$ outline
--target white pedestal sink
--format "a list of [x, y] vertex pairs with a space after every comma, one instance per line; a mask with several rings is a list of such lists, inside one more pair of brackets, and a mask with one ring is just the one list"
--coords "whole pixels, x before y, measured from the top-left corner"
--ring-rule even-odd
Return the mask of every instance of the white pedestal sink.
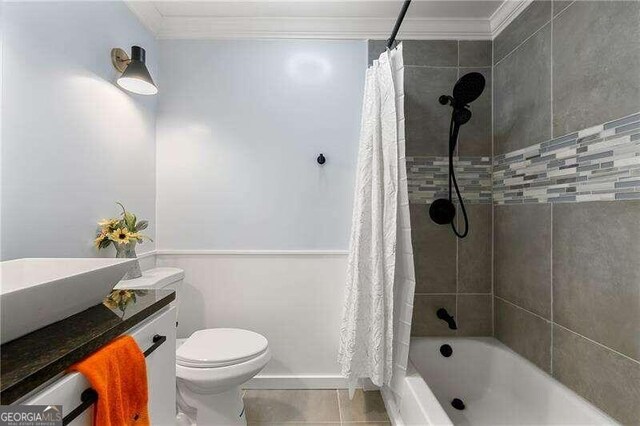
[[0, 343], [4, 343], [29, 333], [57, 321], [61, 320], [102, 302], [105, 297], [132, 266], [135, 259], [73, 258], [56, 259], [52, 258], [22, 259], [0, 262]]

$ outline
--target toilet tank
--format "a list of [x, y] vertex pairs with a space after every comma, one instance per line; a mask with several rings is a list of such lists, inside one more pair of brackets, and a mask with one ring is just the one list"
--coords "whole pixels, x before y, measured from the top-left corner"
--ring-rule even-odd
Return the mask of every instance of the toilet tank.
[[163, 289], [174, 290], [176, 294], [175, 302], [172, 304], [179, 308], [182, 283], [184, 278], [184, 272], [182, 269], [170, 267], [160, 267], [142, 271], [142, 277], [134, 279], [120, 281], [114, 288], [117, 289]]

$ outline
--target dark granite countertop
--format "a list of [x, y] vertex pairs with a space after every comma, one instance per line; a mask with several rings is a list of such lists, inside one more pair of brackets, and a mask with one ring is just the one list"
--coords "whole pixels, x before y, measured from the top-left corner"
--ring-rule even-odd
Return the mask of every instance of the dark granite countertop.
[[12, 403], [47, 381], [64, 371], [70, 366], [98, 349], [110, 341], [143, 321], [167, 305], [176, 298], [173, 290], [132, 290], [119, 293], [117, 297], [111, 299], [110, 308], [106, 304], [99, 304], [77, 314], [4, 344], [0, 348], [1, 357], [0, 368], [0, 404], [5, 405]]

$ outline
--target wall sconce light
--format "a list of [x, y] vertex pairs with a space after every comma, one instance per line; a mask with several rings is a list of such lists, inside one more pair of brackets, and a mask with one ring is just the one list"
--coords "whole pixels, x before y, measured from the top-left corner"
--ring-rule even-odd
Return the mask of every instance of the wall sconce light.
[[119, 48], [112, 49], [111, 54], [112, 63], [117, 70], [122, 74], [117, 80], [117, 84], [124, 89], [137, 94], [146, 95], [153, 95], [157, 94], [158, 90], [145, 64], [145, 59], [146, 55], [145, 50], [139, 46], [131, 46], [131, 57], [129, 57], [125, 51]]

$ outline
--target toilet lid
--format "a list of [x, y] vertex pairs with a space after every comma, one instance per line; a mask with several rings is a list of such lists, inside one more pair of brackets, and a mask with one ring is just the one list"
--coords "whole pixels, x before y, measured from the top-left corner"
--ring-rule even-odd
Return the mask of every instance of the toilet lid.
[[260, 334], [247, 330], [228, 328], [217, 328], [196, 331], [177, 349], [176, 358], [178, 364], [189, 367], [218, 367], [237, 364], [254, 358], [267, 350], [268, 340]]

